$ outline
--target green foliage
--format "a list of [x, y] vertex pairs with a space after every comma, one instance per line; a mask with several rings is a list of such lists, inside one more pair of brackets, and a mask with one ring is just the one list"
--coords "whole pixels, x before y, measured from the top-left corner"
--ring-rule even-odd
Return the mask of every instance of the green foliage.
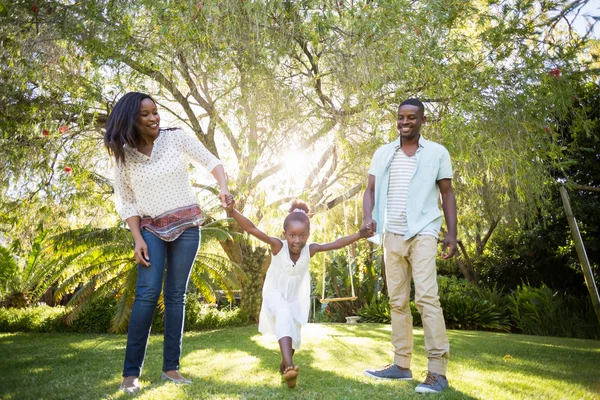
[[[111, 330], [115, 332], [125, 332], [135, 293], [137, 269], [133, 255], [132, 239], [129, 230], [121, 226], [112, 228], [104, 229], [90, 227], [66, 232], [52, 238], [54, 251], [61, 256], [58, 268], [63, 275], [55, 295], [59, 297], [72, 291], [76, 292], [68, 304], [72, 306], [68, 318], [69, 323], [77, 320], [80, 313], [84, 311], [88, 304], [103, 298], [113, 298], [117, 300], [111, 324]], [[201, 228], [201, 246], [190, 278], [197, 291], [210, 301], [214, 300], [214, 291], [222, 289], [231, 297], [231, 292], [245, 276], [238, 266], [220, 255], [203, 251], [210, 242], [225, 237], [231, 238], [230, 234], [225, 230], [222, 221], [214, 221]], [[158, 308], [163, 307], [161, 301]]]
[[[0, 308], [0, 332], [38, 332], [101, 333], [108, 333], [112, 331], [111, 322], [117, 306], [115, 299], [101, 299], [88, 305], [78, 318], [71, 323], [67, 323], [67, 317], [69, 313], [69, 307], [58, 306], [56, 307], [40, 306], [23, 309], [12, 309]], [[248, 323], [248, 315], [239, 308], [219, 311], [214, 307], [205, 304], [201, 304], [193, 297], [188, 297], [186, 307], [184, 331], [198, 331], [245, 325]], [[152, 328], [152, 333], [161, 333], [164, 327], [162, 311], [159, 307], [155, 313]]]
[[453, 329], [482, 330], [509, 331], [509, 325], [501, 323], [501, 315], [495, 309], [494, 305], [487, 301], [476, 297], [467, 296], [459, 294], [448, 294], [440, 299], [447, 328]]
[[0, 288], [0, 305], [4, 307], [11, 307], [24, 308], [36, 303], [47, 290], [58, 280], [59, 276], [56, 270], [56, 261], [48, 252], [46, 239], [49, 233], [40, 226], [37, 231], [29, 252], [23, 258], [16, 256], [13, 252], [19, 247], [15, 244], [10, 249], [0, 246], [0, 274], [3, 278]]
[[373, 302], [367, 304], [358, 310], [357, 315], [361, 317], [360, 322], [384, 323], [388, 324], [391, 323], [391, 319], [389, 299], [385, 296], [381, 296], [380, 298]]
[[[495, 285], [489, 288], [472, 286], [467, 282], [456, 278], [438, 277], [440, 300], [447, 328], [451, 329], [488, 330], [503, 332], [511, 331], [536, 335], [574, 337], [595, 339], [600, 337], [600, 330], [589, 298], [579, 298], [552, 292], [547, 286], [536, 288], [523, 284], [511, 293], [505, 293]], [[391, 323], [389, 299], [382, 296], [376, 301], [363, 306], [358, 312], [362, 322]], [[413, 301], [410, 304], [414, 326], [422, 326], [421, 318]]]
[[65, 314], [65, 307], [58, 307], [38, 306], [29, 308], [17, 309], [13, 308], [9, 309], [5, 308], [0, 308], [0, 332], [61, 332], [66, 331], [66, 325], [61, 321]]
[[560, 295], [544, 285], [537, 289], [523, 283], [508, 297], [510, 302], [509, 306], [512, 322], [519, 331], [528, 334], [551, 336], [561, 336], [600, 339], [600, 329], [589, 298], [580, 299], [567, 295]]

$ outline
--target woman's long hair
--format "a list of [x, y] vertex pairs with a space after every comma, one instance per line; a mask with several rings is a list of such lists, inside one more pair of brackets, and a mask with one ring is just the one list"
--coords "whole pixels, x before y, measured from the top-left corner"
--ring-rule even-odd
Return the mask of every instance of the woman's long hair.
[[137, 130], [137, 119], [139, 115], [140, 105], [143, 100], [148, 98], [155, 103], [151, 96], [143, 93], [135, 92], [129, 92], [119, 99], [115, 105], [108, 118], [106, 125], [106, 131], [104, 137], [104, 143], [109, 153], [114, 156], [117, 163], [125, 164], [125, 155], [123, 147], [126, 144], [131, 147], [136, 147], [139, 138], [139, 134]]

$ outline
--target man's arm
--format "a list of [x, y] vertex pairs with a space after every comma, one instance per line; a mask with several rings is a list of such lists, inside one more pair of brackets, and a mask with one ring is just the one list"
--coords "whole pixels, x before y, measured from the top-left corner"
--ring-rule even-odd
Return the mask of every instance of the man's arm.
[[367, 187], [364, 194], [363, 199], [363, 222], [361, 226], [361, 230], [367, 228], [374, 232], [376, 231], [376, 221], [372, 219], [372, 214], [374, 206], [375, 194], [375, 182], [376, 180], [374, 175], [369, 174], [368, 179]]
[[456, 254], [457, 248], [457, 213], [455, 196], [454, 196], [451, 179], [442, 179], [437, 181], [438, 187], [439, 185], [442, 201], [442, 206], [448, 231], [444, 239], [442, 251], [442, 258], [447, 259], [452, 257]]

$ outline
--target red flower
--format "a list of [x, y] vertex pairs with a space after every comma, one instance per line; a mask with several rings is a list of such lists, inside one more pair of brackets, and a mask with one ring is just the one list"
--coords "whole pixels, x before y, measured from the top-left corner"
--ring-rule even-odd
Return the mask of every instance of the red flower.
[[35, 3], [31, 6], [31, 9], [34, 14], [38, 14], [39, 10], [39, 6], [38, 8], [37, 2]]
[[64, 169], [65, 172], [68, 173], [72, 172], [72, 168], [68, 166], [67, 165]]
[[49, 131], [47, 129], [43, 129], [41, 133], [43, 136], [49, 136]]
[[561, 70], [558, 68], [554, 68], [549, 71], [549, 73], [550, 75], [556, 78], [560, 76], [561, 76]]
[[64, 133], [68, 131], [69, 127], [68, 129], [68, 126], [61, 126], [60, 128], [59, 126], [59, 131], [60, 133]]
[[550, 128], [546, 126], [545, 128], [544, 128], [547, 133], [551, 133], [551, 129]]

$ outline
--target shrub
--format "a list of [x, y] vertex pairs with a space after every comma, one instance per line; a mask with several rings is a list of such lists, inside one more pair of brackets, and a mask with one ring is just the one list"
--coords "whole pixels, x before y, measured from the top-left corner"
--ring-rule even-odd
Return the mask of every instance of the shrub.
[[[386, 296], [381, 296], [378, 300], [362, 307], [357, 313], [361, 318], [361, 322], [384, 323], [388, 324], [391, 323], [391, 312], [389, 300]], [[411, 300], [410, 304], [411, 314], [413, 318], [413, 326], [422, 326], [421, 317], [414, 303]]]
[[473, 296], [469, 296], [458, 293], [456, 294], [447, 294], [440, 299], [444, 313], [447, 328], [452, 329], [460, 329], [475, 330], [480, 329], [500, 331], [510, 331], [509, 324], [501, 324], [501, 316], [499, 312], [495, 311], [495, 306], [486, 300]]
[[109, 332], [112, 317], [115, 313], [117, 305], [116, 299], [112, 298], [101, 298], [89, 304], [73, 322], [67, 331], [81, 333], [105, 333]]
[[[108, 333], [111, 319], [115, 312], [117, 302], [113, 299], [102, 299], [89, 305], [70, 326], [65, 323], [65, 318], [68, 308], [60, 306], [56, 307], [42, 306], [24, 309], [6, 309], [0, 308], [0, 332], [65, 332], [88, 333]], [[230, 326], [242, 326], [248, 323], [248, 315], [238, 308], [231, 310], [221, 310], [202, 304], [188, 296], [188, 303], [186, 307], [186, 319], [185, 330], [190, 331], [214, 329]], [[152, 333], [159, 333], [163, 331], [164, 325], [162, 311], [157, 309], [154, 315]]]
[[358, 310], [357, 315], [361, 317], [361, 322], [383, 323], [388, 324], [391, 322], [390, 307], [389, 299], [385, 296], [381, 296], [379, 299], [364, 306]]
[[533, 288], [527, 284], [519, 285], [512, 294], [508, 296], [509, 302], [509, 307], [513, 324], [521, 333], [536, 335], [573, 337], [596, 339], [600, 338], [600, 328], [595, 317], [589, 298], [581, 299], [566, 295], [560, 296], [545, 285], [539, 288]]
[[65, 324], [61, 320], [67, 311], [64, 307], [35, 306], [35, 307], [23, 309], [9, 308], [0, 308], [0, 332], [49, 332], [62, 331], [60, 326]]

